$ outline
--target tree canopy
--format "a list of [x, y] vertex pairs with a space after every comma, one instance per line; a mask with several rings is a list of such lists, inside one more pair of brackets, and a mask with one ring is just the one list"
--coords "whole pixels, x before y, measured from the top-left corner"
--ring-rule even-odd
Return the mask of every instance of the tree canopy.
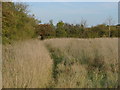
[[3, 39], [3, 43], [10, 43], [14, 40], [20, 40], [30, 38], [35, 36], [35, 28], [38, 23], [37, 24], [37, 20], [35, 20], [33, 16], [29, 15], [28, 16], [27, 9], [27, 5], [20, 3], [4, 2], [2, 4], [2, 26], [3, 28], [2, 33]]

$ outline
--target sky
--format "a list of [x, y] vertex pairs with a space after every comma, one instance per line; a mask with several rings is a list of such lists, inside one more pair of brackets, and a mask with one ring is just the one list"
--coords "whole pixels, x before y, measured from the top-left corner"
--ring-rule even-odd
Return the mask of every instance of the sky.
[[53, 20], [53, 23], [56, 24], [57, 22], [62, 20], [63, 21], [67, 23], [74, 24], [80, 24], [81, 20], [82, 19], [87, 20], [87, 24], [88, 26], [92, 26], [104, 23], [104, 21], [105, 23], [108, 17], [112, 17], [113, 19], [113, 24], [117, 24], [118, 22], [118, 3], [116, 2], [26, 2], [27, 5], [29, 5], [29, 8], [28, 8], [30, 12], [28, 13], [30, 14], [34, 14], [36, 19], [41, 20], [43, 24], [44, 23], [48, 23], [50, 21], [48, 20]]

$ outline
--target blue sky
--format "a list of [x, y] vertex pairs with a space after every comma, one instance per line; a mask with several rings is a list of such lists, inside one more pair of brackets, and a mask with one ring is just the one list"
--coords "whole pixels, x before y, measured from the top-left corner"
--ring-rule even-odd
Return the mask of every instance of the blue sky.
[[82, 18], [87, 20], [87, 25], [90, 26], [96, 25], [99, 24], [104, 23], [109, 16], [111, 16], [113, 18], [114, 24], [117, 24], [118, 20], [118, 3], [116, 2], [27, 2], [27, 3], [29, 6], [30, 14], [34, 14], [36, 18], [42, 21], [42, 23], [47, 23], [52, 19], [55, 25], [58, 21], [60, 21], [61, 20], [65, 22], [75, 24], [79, 24]]

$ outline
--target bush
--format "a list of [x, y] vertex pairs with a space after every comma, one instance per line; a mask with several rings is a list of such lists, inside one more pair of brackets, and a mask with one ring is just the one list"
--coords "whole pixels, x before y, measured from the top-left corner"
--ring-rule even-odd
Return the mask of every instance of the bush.
[[35, 28], [37, 24], [37, 20], [34, 19], [34, 17], [27, 14], [27, 5], [20, 3], [4, 2], [3, 1], [2, 8], [2, 14], [3, 14], [2, 18], [2, 22], [3, 30], [2, 29], [3, 35], [2, 34], [3, 38], [3, 44], [7, 43], [11, 43], [13, 41], [18, 40], [22, 40], [34, 37], [35, 35]]

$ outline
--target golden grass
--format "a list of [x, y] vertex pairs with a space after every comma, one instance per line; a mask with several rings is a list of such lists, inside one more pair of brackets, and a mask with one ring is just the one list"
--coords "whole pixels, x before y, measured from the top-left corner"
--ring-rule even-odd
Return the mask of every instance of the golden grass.
[[51, 80], [52, 76], [51, 77], [52, 69], [52, 64], [53, 64], [51, 59], [49, 53], [40, 40], [28, 40], [30, 41], [19, 42], [13, 43], [15, 44], [3, 46], [3, 78], [3, 88], [43, 88], [48, 86]]
[[118, 81], [118, 39], [116, 38], [103, 38], [89, 39], [85, 39], [67, 38], [64, 38], [60, 39], [55, 39], [45, 40], [44, 42], [45, 44], [49, 49], [52, 54], [53, 59], [54, 59], [56, 63], [58, 59], [60, 61], [55, 68], [55, 72], [57, 71], [56, 75], [57, 77], [57, 79], [54, 86], [58, 88], [99, 88], [105, 88], [109, 87], [110, 88], [117, 87]]
[[[2, 89], [2, 44], [0, 42], [0, 89]], [[0, 39], [1, 41], [1, 36]]]
[[87, 39], [67, 38], [63, 38], [61, 39], [51, 39], [42, 41], [38, 40], [32, 40], [20, 42], [17, 42], [11, 45], [9, 45], [3, 46], [3, 70], [3, 88], [42, 88], [46, 87], [59, 88], [108, 88], [106, 87], [112, 88], [117, 87], [118, 81], [118, 39], [116, 38], [105, 38]]

